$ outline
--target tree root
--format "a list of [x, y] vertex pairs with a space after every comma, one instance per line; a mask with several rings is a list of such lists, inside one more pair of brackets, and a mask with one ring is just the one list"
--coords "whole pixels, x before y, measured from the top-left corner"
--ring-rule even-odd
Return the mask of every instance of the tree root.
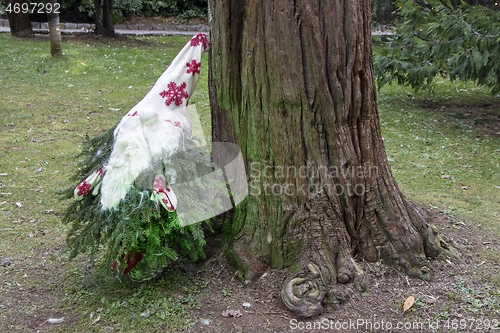
[[[325, 302], [331, 306], [336, 307], [345, 300], [345, 296], [340, 290], [334, 289], [329, 289], [325, 282], [318, 266], [313, 263], [309, 263], [304, 270], [285, 280], [281, 292], [282, 299], [286, 306], [301, 317], [312, 317], [323, 313], [324, 309], [322, 303]], [[352, 280], [356, 293], [361, 294], [366, 292], [370, 283], [370, 279], [359, 267], [351, 257], [347, 262], [341, 261], [344, 265], [338, 270], [343, 270], [347, 272], [348, 268], [353, 269], [347, 275], [354, 278]], [[346, 280], [346, 283], [350, 282]]]
[[450, 239], [444, 235], [443, 234], [439, 234], [438, 229], [435, 225], [430, 225], [430, 229], [433, 233], [439, 243], [440, 248], [441, 252], [441, 255], [447, 256], [454, 260], [461, 262], [463, 262], [463, 259], [462, 259], [460, 254], [457, 249], [456, 245], [452, 239]]
[[282, 299], [286, 306], [300, 316], [305, 317], [311, 317], [322, 313], [323, 309], [322, 302], [325, 296], [326, 292], [319, 267], [312, 263], [308, 263], [306, 272], [305, 270], [287, 279], [284, 284], [281, 293]]

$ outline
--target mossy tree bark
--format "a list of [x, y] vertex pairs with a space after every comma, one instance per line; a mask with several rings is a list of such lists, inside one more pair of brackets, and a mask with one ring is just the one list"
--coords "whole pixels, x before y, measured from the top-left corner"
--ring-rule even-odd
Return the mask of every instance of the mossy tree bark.
[[[51, 54], [52, 57], [61, 58], [63, 57], [62, 46], [62, 41], [60, 29], [59, 18], [59, 14], [54, 11], [50, 11], [52, 12], [47, 12], [47, 16], [49, 28], [49, 35]], [[55, 8], [57, 0], [47, 0], [52, 6], [51, 8]]]
[[288, 267], [294, 275], [285, 281], [282, 292], [285, 303], [301, 315], [310, 316], [321, 312], [321, 302], [326, 292], [326, 286], [353, 281], [361, 272], [352, 257], [374, 261], [381, 260], [405, 272], [420, 275], [427, 257], [436, 257], [440, 250], [436, 237], [417, 208], [406, 199], [397, 186], [388, 163], [381, 134], [372, 65], [370, 1], [317, 1], [297, 0], [241, 1], [211, 0], [209, 4], [211, 44], [209, 89], [211, 102], [213, 141], [236, 142], [241, 148], [246, 164], [250, 195], [242, 205], [238, 206], [223, 228], [230, 244], [227, 254], [243, 279], [257, 278], [267, 267], [280, 268]]

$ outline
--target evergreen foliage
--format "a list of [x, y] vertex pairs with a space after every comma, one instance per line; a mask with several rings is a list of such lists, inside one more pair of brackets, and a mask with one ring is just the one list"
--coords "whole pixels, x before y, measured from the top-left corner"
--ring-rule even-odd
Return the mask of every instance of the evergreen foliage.
[[398, 3], [399, 10], [404, 19], [403, 23], [397, 30], [397, 34], [377, 49], [374, 56], [375, 76], [380, 87], [395, 80], [400, 85], [410, 86], [416, 90], [422, 89], [432, 89], [436, 76], [446, 77], [452, 80], [458, 79], [464, 82], [470, 81], [489, 87], [492, 93], [498, 93], [500, 89], [500, 14], [498, 10], [478, 5], [472, 6], [464, 2], [455, 7], [448, 1], [429, 0], [416, 2], [412, 1]]
[[[90, 252], [92, 260], [101, 250], [106, 250], [107, 254], [104, 266], [109, 271], [112, 263], [118, 261], [120, 270], [127, 266], [124, 254], [131, 252], [143, 252], [141, 263], [153, 269], [167, 266], [170, 260], [176, 260], [179, 255], [194, 261], [204, 258], [203, 247], [205, 243], [203, 227], [210, 224], [199, 223], [181, 226], [177, 212], [170, 213], [150, 199], [153, 189], [143, 189], [134, 185], [116, 209], [103, 210], [100, 201], [101, 194], [85, 196], [81, 201], [75, 201], [70, 204], [63, 219], [64, 224], [72, 223], [72, 227], [68, 233], [67, 238], [70, 260], [80, 253]], [[95, 138], [86, 138], [79, 156], [79, 169], [73, 177], [75, 185], [65, 191], [65, 198], [72, 198], [75, 186], [97, 169], [106, 163], [111, 153], [114, 139], [113, 134], [115, 127]], [[184, 182], [198, 177], [213, 170], [209, 155], [206, 154], [191, 141], [186, 140], [184, 149], [172, 159], [174, 169], [183, 171], [177, 182]], [[204, 211], [220, 208], [212, 203], [208, 208], [201, 202], [197, 205]], [[193, 189], [193, 196], [197, 195], [197, 189]], [[216, 184], [220, 188], [226, 184]]]

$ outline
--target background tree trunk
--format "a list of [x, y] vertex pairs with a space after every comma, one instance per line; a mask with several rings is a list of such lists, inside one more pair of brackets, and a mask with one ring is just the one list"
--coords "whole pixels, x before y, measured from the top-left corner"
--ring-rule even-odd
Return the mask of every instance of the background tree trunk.
[[[12, 36], [22, 38], [30, 38], [34, 37], [34, 34], [32, 28], [31, 22], [28, 13], [23, 13], [21, 9], [17, 14], [12, 10], [7, 13], [10, 29]], [[20, 7], [24, 0], [6, 0], [6, 9], [10, 4], [12, 9], [15, 4], [19, 4]]]
[[112, 0], [94, 0], [95, 16], [95, 35], [101, 35], [111, 37], [115, 36], [114, 26], [112, 22], [112, 16], [111, 18], [112, 10]]
[[[51, 51], [51, 56], [53, 57], [62, 58], [63, 54], [62, 49], [62, 42], [59, 21], [59, 14], [53, 12], [47, 12], [47, 16], [49, 28], [50, 47]], [[49, 0], [48, 3], [51, 3], [52, 7], [50, 8], [55, 8], [56, 0]]]
[[352, 257], [374, 261], [380, 260], [405, 272], [422, 276], [425, 272], [426, 257], [434, 257], [441, 251], [436, 237], [417, 208], [406, 199], [397, 186], [389, 167], [381, 135], [372, 66], [370, 1], [309, 1], [305, 0], [233, 1], [211, 0], [209, 4], [211, 44], [209, 88], [212, 113], [212, 141], [235, 142], [241, 147], [247, 169], [250, 194], [244, 204], [237, 207], [229, 221], [224, 224], [223, 231], [230, 245], [226, 253], [229, 260], [238, 269], [237, 274], [244, 279], [255, 279], [268, 267], [277, 268], [288, 267], [294, 275], [284, 282], [282, 294], [285, 304], [302, 315], [309, 316], [322, 312], [321, 303], [327, 286], [355, 280], [361, 274]]
[[103, 0], [103, 25], [104, 35], [109, 36], [111, 37], [115, 35], [114, 27], [112, 21], [112, 15], [111, 17], [112, 11], [112, 0]]
[[94, 0], [94, 6], [95, 14], [94, 12], [95, 18], [95, 28], [94, 33], [97, 35], [102, 35], [103, 33], [102, 15], [101, 6], [101, 0]]

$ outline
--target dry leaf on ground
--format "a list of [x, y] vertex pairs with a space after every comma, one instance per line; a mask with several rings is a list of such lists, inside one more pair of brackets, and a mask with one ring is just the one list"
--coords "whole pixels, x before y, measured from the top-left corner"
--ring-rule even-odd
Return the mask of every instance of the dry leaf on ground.
[[404, 312], [405, 312], [410, 309], [413, 305], [415, 301], [415, 297], [413, 296], [409, 296], [405, 301], [403, 307]]

